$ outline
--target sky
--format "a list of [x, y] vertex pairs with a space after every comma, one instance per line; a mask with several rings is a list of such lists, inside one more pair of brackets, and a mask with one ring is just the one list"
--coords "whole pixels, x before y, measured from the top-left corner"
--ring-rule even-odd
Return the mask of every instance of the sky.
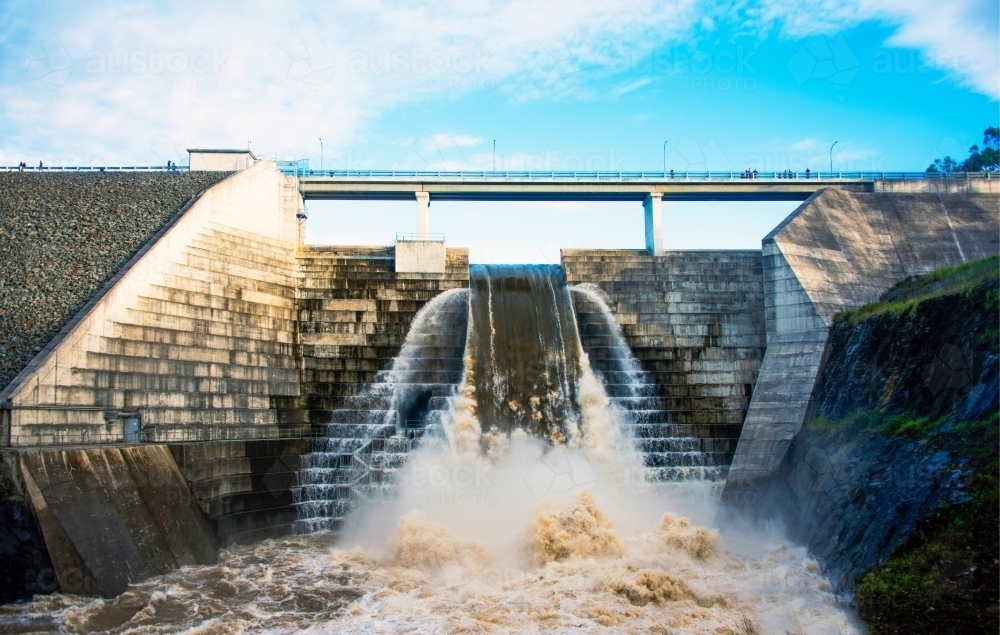
[[[646, 170], [828, 170], [853, 171], [921, 170], [944, 154], [960, 159], [1000, 117], [1000, 14], [996, 0], [886, 0], [717, 2], [627, 0], [397, 3], [387, 2], [177, 2], [0, 3], [0, 165], [42, 161], [47, 165], [142, 165], [186, 162], [187, 147], [250, 147], [259, 158], [308, 159], [312, 167], [377, 169]], [[476, 262], [552, 262], [561, 247], [642, 248], [642, 208], [616, 203], [435, 203], [431, 206], [431, 231], [445, 232], [449, 244], [468, 246]], [[761, 238], [796, 206], [788, 203], [678, 203], [665, 206], [666, 248], [759, 248]], [[413, 206], [403, 202], [310, 202], [307, 241], [381, 245], [416, 227]]]

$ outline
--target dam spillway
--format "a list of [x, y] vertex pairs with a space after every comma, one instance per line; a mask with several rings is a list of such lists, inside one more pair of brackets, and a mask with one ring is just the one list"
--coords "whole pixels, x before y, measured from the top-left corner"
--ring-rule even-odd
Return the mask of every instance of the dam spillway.
[[506, 435], [516, 428], [542, 438], [564, 439], [581, 424], [576, 392], [578, 379], [580, 346], [569, 292], [562, 267], [542, 265], [478, 265], [471, 268], [470, 298], [471, 334], [470, 367], [474, 375], [478, 414], [483, 431], [497, 430]]
[[[95, 444], [132, 444], [125, 427], [140, 422], [140, 445], [163, 444], [220, 545], [226, 546], [316, 529], [336, 529], [358, 501], [386, 490], [413, 447], [440, 422], [466, 370], [468, 324], [475, 311], [407, 348], [406, 339], [418, 336], [417, 313], [445, 294], [477, 296], [483, 272], [469, 265], [468, 251], [433, 243], [441, 268], [417, 273], [404, 267], [405, 242], [391, 247], [319, 247], [300, 244], [301, 203], [293, 176], [276, 174], [265, 162], [220, 181], [183, 209], [73, 316], [4, 389], [0, 419], [14, 474], [25, 473], [16, 456]], [[858, 194], [831, 189], [818, 192], [768, 237], [762, 250], [649, 253], [644, 250], [563, 250], [559, 270], [536, 278], [538, 289], [559, 277], [556, 312], [566, 354], [550, 375], [560, 383], [582, 369], [571, 353], [573, 332], [610, 404], [621, 410], [653, 480], [723, 479], [743, 446], [739, 469], [758, 475], [783, 457], [783, 446], [801, 422], [820, 365], [827, 321], [835, 310], [869, 301], [899, 277], [995, 252], [996, 199], [986, 194]], [[551, 420], [558, 430], [577, 415], [570, 381]], [[596, 286], [600, 303], [574, 287]], [[409, 360], [422, 366], [400, 367], [393, 377], [394, 360]], [[634, 360], [622, 364], [623, 343]], [[891, 247], [894, 232], [907, 239]], [[865, 251], [868, 243], [889, 246]]]

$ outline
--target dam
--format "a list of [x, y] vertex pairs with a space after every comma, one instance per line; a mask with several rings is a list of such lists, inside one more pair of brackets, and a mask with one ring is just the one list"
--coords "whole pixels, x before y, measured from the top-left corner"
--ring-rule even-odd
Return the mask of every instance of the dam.
[[[563, 561], [571, 554], [626, 558], [608, 576], [620, 576], [642, 558], [608, 537], [601, 509], [616, 497], [601, 489], [627, 471], [623, 499], [656, 484], [692, 485], [737, 506], [754, 505], [763, 484], [779, 472], [790, 445], [809, 416], [835, 314], [875, 301], [898, 280], [998, 254], [1000, 207], [996, 179], [829, 178], [763, 183], [644, 177], [623, 183], [565, 177], [504, 179], [419, 175], [300, 175], [263, 160], [244, 169], [190, 185], [122, 261], [91, 281], [91, 291], [12, 361], [0, 397], [5, 489], [38, 529], [23, 547], [33, 571], [52, 570], [48, 586], [31, 588], [81, 596], [153, 597], [145, 582], [197, 570], [219, 572], [219, 547], [233, 551], [225, 566], [250, 576], [254, 563], [239, 547], [261, 543], [269, 554], [307, 534], [320, 541], [375, 532], [366, 519], [413, 497], [421, 476], [471, 474], [470, 489], [445, 482], [424, 503], [488, 492], [494, 497], [573, 493], [588, 483], [596, 499], [580, 495], [571, 514], [589, 528], [564, 546], [551, 534], [538, 538], [535, 563]], [[468, 252], [429, 234], [430, 200], [529, 200], [628, 200], [644, 206], [646, 250], [563, 250], [560, 265], [470, 265]], [[663, 251], [664, 200], [758, 200], [762, 197], [803, 203], [762, 241], [762, 250]], [[403, 198], [415, 201], [419, 232], [388, 246], [304, 246], [305, 201], [316, 198]], [[442, 537], [430, 503], [424, 519], [402, 513], [396, 561], [419, 570], [481, 567], [479, 547]], [[707, 590], [657, 578], [655, 587], [615, 582], [615, 597], [663, 593], [724, 611]], [[712, 549], [695, 545], [709, 534], [665, 518], [660, 531], [694, 564]], [[818, 594], [827, 592], [797, 551], [798, 582]], [[367, 587], [344, 583], [327, 605], [343, 608]], [[497, 505], [480, 513], [498, 526], [525, 510]], [[375, 578], [385, 572], [338, 554], [337, 566]], [[330, 545], [318, 541], [293, 557], [309, 559]], [[553, 510], [535, 528], [569, 522]], [[523, 473], [517, 473], [515, 456], [534, 457]], [[298, 561], [286, 575], [306, 575]], [[429, 565], [416, 551], [437, 554]], [[450, 555], [432, 550], [443, 539]]]

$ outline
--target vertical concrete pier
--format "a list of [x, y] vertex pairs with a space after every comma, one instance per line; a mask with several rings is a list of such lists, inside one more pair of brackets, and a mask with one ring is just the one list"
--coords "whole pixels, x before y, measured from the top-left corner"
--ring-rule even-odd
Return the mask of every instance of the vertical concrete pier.
[[652, 192], [647, 195], [644, 201], [645, 235], [646, 248], [652, 256], [663, 256], [662, 239], [662, 194], [657, 192]]
[[415, 193], [417, 204], [417, 239], [421, 241], [426, 241], [429, 227], [429, 193], [419, 191]]

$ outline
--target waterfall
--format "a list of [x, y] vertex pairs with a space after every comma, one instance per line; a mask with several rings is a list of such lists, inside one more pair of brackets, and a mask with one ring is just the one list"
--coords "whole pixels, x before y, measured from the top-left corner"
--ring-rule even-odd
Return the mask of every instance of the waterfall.
[[324, 437], [315, 440], [313, 453], [305, 457], [296, 494], [298, 532], [341, 528], [345, 515], [363, 499], [391, 497], [394, 493], [393, 476], [407, 461], [407, 453], [430, 432], [448, 440], [454, 453], [490, 453], [505, 447], [507, 437], [517, 430], [552, 443], [585, 448], [594, 457], [641, 466], [643, 481], [722, 480], [726, 475], [725, 453], [712, 451], [712, 439], [697, 435], [693, 425], [676, 423], [669, 397], [677, 386], [660, 386], [634, 356], [600, 289], [594, 285], [568, 286], [562, 267], [546, 265], [475, 265], [470, 268], [470, 288], [446, 291], [419, 310], [397, 357], [361, 394], [346, 398], [345, 408], [333, 412]]
[[670, 397], [689, 387], [657, 383], [650, 372], [644, 371], [628, 345], [602, 291], [596, 285], [583, 284], [572, 287], [574, 306], [580, 334], [581, 344], [594, 371], [601, 380], [612, 404], [622, 409], [625, 426], [643, 460], [646, 480], [655, 481], [705, 480], [719, 482], [724, 480], [728, 470], [726, 453], [715, 450], [713, 439], [696, 434], [698, 425], [677, 423]]
[[462, 376], [467, 324], [468, 289], [453, 289], [436, 296], [417, 313], [400, 350], [389, 369], [379, 373], [375, 381], [359, 394], [346, 398], [345, 408], [332, 412], [330, 423], [322, 424], [323, 436], [314, 440], [312, 453], [303, 457], [303, 465], [298, 474], [299, 484], [293, 491], [297, 511], [296, 532], [307, 533], [324, 529], [341, 529], [345, 516], [363, 499], [392, 497], [393, 474], [405, 464], [408, 452], [419, 443], [424, 434], [439, 427], [442, 413]]
[[572, 305], [562, 267], [541, 265], [477, 265], [470, 268], [470, 321], [475, 325], [489, 326], [487, 331], [474, 328], [469, 341], [470, 366], [475, 377], [475, 393], [479, 420], [483, 430], [507, 434], [518, 428], [541, 439], [564, 440], [574, 435], [580, 420], [577, 392], [580, 373], [579, 342]]

